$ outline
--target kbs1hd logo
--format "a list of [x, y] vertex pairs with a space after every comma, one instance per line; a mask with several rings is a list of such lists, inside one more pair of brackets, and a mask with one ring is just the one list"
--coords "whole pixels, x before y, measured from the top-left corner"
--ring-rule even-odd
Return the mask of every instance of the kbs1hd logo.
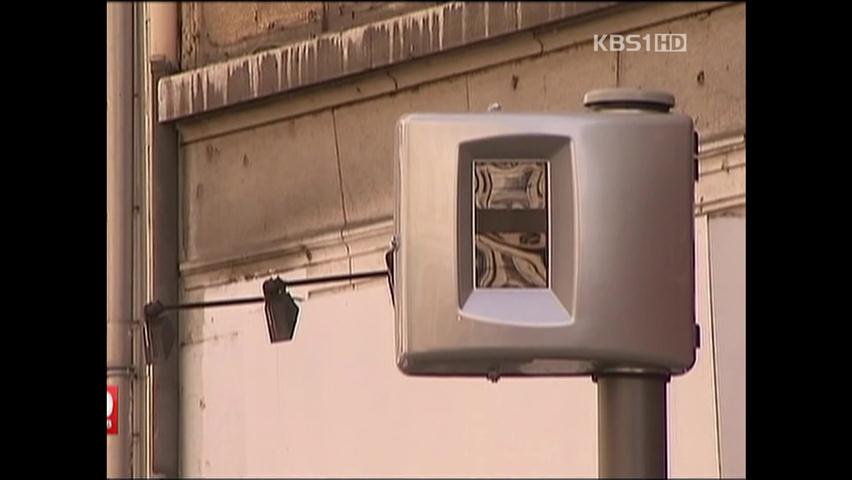
[[107, 435], [114, 435], [118, 434], [118, 390], [116, 385], [107, 385]]
[[679, 53], [687, 51], [687, 34], [659, 33], [657, 34], [646, 34], [642, 35], [636, 34], [623, 35], [619, 34], [612, 34], [594, 35], [594, 51], [614, 52], [634, 52], [639, 51], [669, 53]]

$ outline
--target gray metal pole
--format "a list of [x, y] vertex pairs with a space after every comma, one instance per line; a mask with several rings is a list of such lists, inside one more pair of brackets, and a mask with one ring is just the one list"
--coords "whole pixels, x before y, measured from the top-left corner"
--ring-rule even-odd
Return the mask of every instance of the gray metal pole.
[[594, 378], [598, 385], [598, 416], [599, 478], [667, 478], [667, 453], [666, 386], [670, 378], [668, 374], [654, 373], [603, 373]]
[[107, 382], [118, 387], [118, 434], [107, 436], [107, 477], [112, 478], [126, 478], [131, 476], [131, 386], [133, 373], [132, 354], [132, 285], [131, 280], [132, 258], [132, 210], [133, 206], [132, 187], [133, 147], [133, 78], [132, 73], [133, 51], [133, 5], [129, 3], [109, 3], [107, 7], [107, 183], [106, 187], [107, 195], [107, 307], [106, 311], [107, 341]]

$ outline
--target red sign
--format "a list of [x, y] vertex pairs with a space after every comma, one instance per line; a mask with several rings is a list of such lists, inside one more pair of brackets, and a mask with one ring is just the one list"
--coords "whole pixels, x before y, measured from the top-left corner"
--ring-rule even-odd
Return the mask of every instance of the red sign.
[[116, 385], [107, 385], [107, 435], [116, 435], [118, 432], [118, 390]]

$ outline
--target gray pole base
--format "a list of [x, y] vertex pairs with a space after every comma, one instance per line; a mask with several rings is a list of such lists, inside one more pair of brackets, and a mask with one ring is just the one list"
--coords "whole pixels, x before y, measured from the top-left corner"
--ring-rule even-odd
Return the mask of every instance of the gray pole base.
[[599, 478], [667, 478], [667, 468], [666, 385], [670, 377], [664, 374], [626, 372], [601, 374], [592, 377], [598, 385], [598, 416]]

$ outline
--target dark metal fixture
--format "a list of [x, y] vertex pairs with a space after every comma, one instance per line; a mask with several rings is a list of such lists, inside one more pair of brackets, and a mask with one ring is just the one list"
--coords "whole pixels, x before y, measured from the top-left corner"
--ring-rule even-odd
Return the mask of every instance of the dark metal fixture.
[[176, 328], [163, 314], [170, 311], [200, 308], [208, 308], [258, 303], [265, 302], [265, 314], [271, 343], [285, 342], [293, 339], [299, 312], [299, 308], [288, 291], [289, 287], [389, 276], [388, 270], [381, 270], [351, 274], [347, 274], [288, 281], [277, 277], [265, 281], [263, 285], [263, 296], [166, 305], [156, 300], [144, 306], [144, 333], [146, 360], [148, 364], [169, 357], [177, 336]]

